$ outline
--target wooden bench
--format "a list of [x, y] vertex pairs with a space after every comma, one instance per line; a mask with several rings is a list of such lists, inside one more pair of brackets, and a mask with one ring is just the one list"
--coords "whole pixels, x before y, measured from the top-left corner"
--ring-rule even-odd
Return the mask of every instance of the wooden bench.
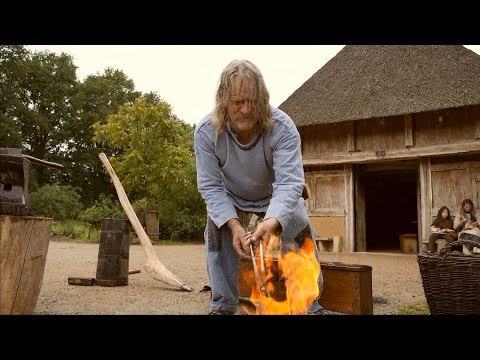
[[[447, 243], [446, 240], [442, 239], [437, 239], [435, 243], [436, 243], [436, 249], [437, 253], [443, 248], [445, 247]], [[428, 245], [429, 239], [423, 239], [422, 244], [422, 251], [427, 251], [428, 249]]]
[[340, 252], [340, 236], [335, 236], [331, 237], [327, 236], [318, 236], [314, 239], [320, 252], [327, 252], [329, 251], [334, 252]]
[[[437, 239], [436, 241], [437, 249], [437, 253], [443, 248], [446, 246], [446, 241], [443, 239]], [[428, 239], [422, 241], [422, 251], [427, 251], [428, 249]], [[480, 253], [480, 248], [473, 248], [473, 253]], [[464, 253], [468, 253], [468, 251], [464, 251]]]

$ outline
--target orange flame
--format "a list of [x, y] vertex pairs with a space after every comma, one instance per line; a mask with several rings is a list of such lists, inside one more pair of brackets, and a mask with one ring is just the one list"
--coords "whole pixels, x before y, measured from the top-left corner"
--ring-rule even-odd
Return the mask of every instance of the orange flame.
[[[250, 297], [251, 301], [256, 305], [256, 314], [288, 315], [299, 315], [306, 314], [310, 306], [319, 294], [319, 289], [317, 281], [321, 271], [319, 262], [315, 256], [314, 241], [309, 237], [305, 239], [302, 247], [298, 250], [293, 250], [289, 251], [285, 254], [278, 256], [278, 251], [267, 249], [265, 256], [265, 268], [266, 272], [264, 281], [265, 289], [261, 291], [251, 271], [245, 278], [251, 286], [252, 290]], [[258, 269], [261, 268], [260, 260], [257, 253], [255, 257]]]

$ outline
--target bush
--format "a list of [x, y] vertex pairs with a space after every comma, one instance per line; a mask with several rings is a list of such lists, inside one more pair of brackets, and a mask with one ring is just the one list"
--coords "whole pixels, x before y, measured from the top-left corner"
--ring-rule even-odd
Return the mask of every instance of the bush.
[[180, 214], [164, 220], [160, 219], [160, 232], [170, 237], [171, 240], [177, 240], [186, 242], [193, 241], [203, 241], [206, 218], [205, 216], [200, 216], [193, 214]]
[[37, 216], [51, 217], [58, 220], [77, 219], [83, 207], [80, 196], [72, 186], [55, 184], [48, 184], [43, 186], [31, 194], [32, 206], [34, 215]]
[[128, 219], [123, 209], [118, 201], [112, 201], [112, 199], [102, 194], [98, 202], [97, 200], [94, 205], [86, 210], [80, 215], [80, 219], [85, 222], [99, 226], [103, 218]]

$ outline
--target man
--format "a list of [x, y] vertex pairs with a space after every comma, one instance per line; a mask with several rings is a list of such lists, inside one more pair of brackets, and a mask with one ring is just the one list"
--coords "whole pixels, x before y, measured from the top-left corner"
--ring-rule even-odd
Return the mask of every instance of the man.
[[[209, 114], [198, 123], [194, 136], [198, 189], [206, 203], [208, 216], [205, 234], [207, 266], [212, 291], [211, 314], [235, 314], [238, 304], [237, 280], [239, 269], [239, 256], [250, 257], [250, 243], [255, 244], [261, 239], [266, 246], [272, 234], [280, 233], [283, 250], [298, 249], [307, 238], [314, 239], [313, 230], [309, 221], [302, 195], [305, 186], [299, 134], [292, 120], [283, 112], [269, 105], [269, 94], [260, 71], [254, 64], [246, 60], [233, 60], [222, 72], [216, 94], [216, 103], [213, 113]], [[259, 215], [264, 219], [252, 234], [248, 234], [238, 219], [252, 213]], [[318, 301], [314, 301], [310, 310], [314, 312], [321, 310]], [[320, 275], [319, 284], [321, 289], [323, 279]]]

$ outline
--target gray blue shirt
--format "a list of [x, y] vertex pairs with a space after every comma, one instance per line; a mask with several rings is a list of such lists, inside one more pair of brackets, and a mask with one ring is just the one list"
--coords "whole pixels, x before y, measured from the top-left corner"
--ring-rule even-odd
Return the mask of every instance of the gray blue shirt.
[[304, 185], [304, 174], [302, 162], [300, 137], [295, 125], [289, 116], [280, 110], [272, 107], [274, 127], [262, 136], [257, 134], [249, 144], [244, 145], [240, 144], [230, 128], [218, 135], [212, 125], [212, 113], [208, 114], [197, 124], [194, 135], [198, 190], [206, 202], [208, 215], [219, 228], [232, 218], [238, 218], [235, 207], [244, 211], [265, 212], [265, 219], [276, 218], [284, 229], [301, 196]]

